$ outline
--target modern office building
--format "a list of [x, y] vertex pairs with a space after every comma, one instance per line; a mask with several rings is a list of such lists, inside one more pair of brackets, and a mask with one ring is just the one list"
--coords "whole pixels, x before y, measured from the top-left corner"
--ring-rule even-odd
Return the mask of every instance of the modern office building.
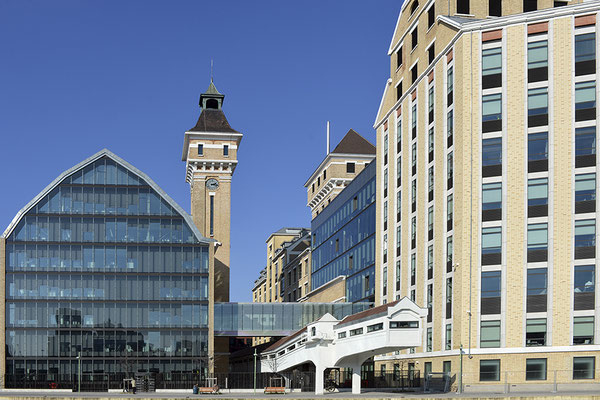
[[465, 350], [463, 382], [468, 385], [547, 383], [597, 382], [600, 296], [596, 296], [598, 252], [596, 242], [598, 217], [596, 201], [597, 180], [597, 18], [600, 1], [501, 0], [479, 1], [406, 0], [403, 4], [388, 52], [391, 67], [375, 125], [377, 132], [377, 273], [375, 295], [377, 304], [407, 296], [429, 309], [422, 347], [378, 358], [385, 367], [458, 372], [460, 348]]
[[5, 330], [0, 337], [1, 352], [0, 373], [7, 387], [22, 387], [25, 378], [68, 382], [77, 372], [81, 360], [81, 372], [88, 378], [92, 373], [115, 380], [140, 372], [158, 373], [168, 380], [170, 373], [208, 369], [209, 335], [209, 309], [214, 301], [209, 291], [209, 279], [212, 273], [214, 240], [203, 237], [187, 214], [145, 174], [108, 150], [103, 150], [64, 172], [23, 208], [18, 213], [2, 236], [0, 268], [5, 283], [2, 287], [3, 311], [0, 315]]
[[[308, 297], [314, 296], [318, 293], [323, 296], [321, 288], [325, 286], [332, 294], [326, 301], [369, 302], [375, 302], [375, 224], [376, 164], [372, 162], [363, 169], [311, 222], [312, 238], [312, 248], [311, 283], [313, 292], [308, 293]], [[340, 284], [341, 294], [334, 288]]]

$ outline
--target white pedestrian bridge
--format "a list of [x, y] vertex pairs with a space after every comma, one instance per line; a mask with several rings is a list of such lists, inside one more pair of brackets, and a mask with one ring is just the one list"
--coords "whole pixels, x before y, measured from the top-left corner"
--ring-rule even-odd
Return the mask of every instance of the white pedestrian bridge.
[[427, 314], [427, 309], [420, 307], [406, 297], [400, 300], [347, 316], [340, 320], [330, 314], [326, 314], [295, 333], [279, 340], [265, 350], [261, 355], [261, 371], [266, 372], [280, 372], [309, 362], [315, 365], [315, 394], [324, 394], [324, 371], [328, 368], [352, 368], [352, 394], [361, 393], [361, 366], [368, 358], [408, 348], [421, 346], [423, 334], [422, 320]]

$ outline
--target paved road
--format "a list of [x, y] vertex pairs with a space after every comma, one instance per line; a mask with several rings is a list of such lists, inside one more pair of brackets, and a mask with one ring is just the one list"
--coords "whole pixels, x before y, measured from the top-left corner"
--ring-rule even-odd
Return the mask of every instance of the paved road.
[[353, 395], [348, 391], [329, 393], [322, 396], [316, 396], [312, 393], [290, 393], [283, 395], [265, 395], [257, 390], [256, 395], [252, 393], [241, 393], [237, 392], [231, 393], [225, 392], [218, 396], [210, 395], [195, 395], [191, 393], [175, 392], [139, 393], [135, 395], [111, 392], [97, 393], [75, 393], [52, 390], [38, 391], [0, 391], [0, 399], [15, 398], [87, 398], [91, 399], [98, 398], [131, 398], [172, 399], [209, 398], [230, 399], [277, 399], [281, 398], [300, 399], [324, 398], [339, 399], [353, 398], [370, 399], [409, 398], [427, 399], [436, 398], [468, 398], [472, 399], [483, 398], [518, 398], [522, 399], [531, 398], [538, 400], [544, 398], [551, 399], [572, 398], [600, 400], [600, 391], [593, 392], [587, 391], [574, 391], [555, 393], [543, 393], [537, 392], [504, 394], [500, 393], [468, 393], [464, 394], [450, 393], [441, 394], [401, 392], [382, 392], [366, 391], [360, 395]]

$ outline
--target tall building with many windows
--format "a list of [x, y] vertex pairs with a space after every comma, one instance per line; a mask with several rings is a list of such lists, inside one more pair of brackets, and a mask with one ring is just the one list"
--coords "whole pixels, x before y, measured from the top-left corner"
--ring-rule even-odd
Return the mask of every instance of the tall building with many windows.
[[403, 3], [389, 50], [391, 69], [375, 125], [377, 132], [377, 266], [375, 294], [377, 304], [407, 296], [429, 309], [422, 347], [379, 358], [386, 367], [458, 372], [460, 347], [466, 352], [463, 380], [465, 384], [553, 382], [555, 373], [557, 382], [597, 381], [600, 296], [594, 295], [597, 284], [597, 150], [597, 18], [600, 7], [599, 1], [499, 0], [482, 1], [408, 0]]
[[3, 304], [2, 321], [0, 374], [6, 387], [25, 387], [27, 381], [70, 382], [80, 368], [85, 380], [118, 380], [140, 373], [157, 373], [167, 380], [172, 372], [209, 370], [209, 308], [214, 304], [209, 281], [213, 267], [213, 241], [202, 236], [189, 215], [180, 207], [146, 175], [108, 150], [103, 150], [63, 173], [18, 213], [1, 238], [0, 270], [4, 279], [2, 287]]

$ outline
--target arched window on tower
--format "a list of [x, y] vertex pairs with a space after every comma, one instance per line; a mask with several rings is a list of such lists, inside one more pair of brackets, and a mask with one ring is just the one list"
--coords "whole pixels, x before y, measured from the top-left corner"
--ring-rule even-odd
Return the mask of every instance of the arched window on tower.
[[206, 108], [209, 109], [218, 109], [218, 101], [215, 99], [208, 99], [206, 102]]

